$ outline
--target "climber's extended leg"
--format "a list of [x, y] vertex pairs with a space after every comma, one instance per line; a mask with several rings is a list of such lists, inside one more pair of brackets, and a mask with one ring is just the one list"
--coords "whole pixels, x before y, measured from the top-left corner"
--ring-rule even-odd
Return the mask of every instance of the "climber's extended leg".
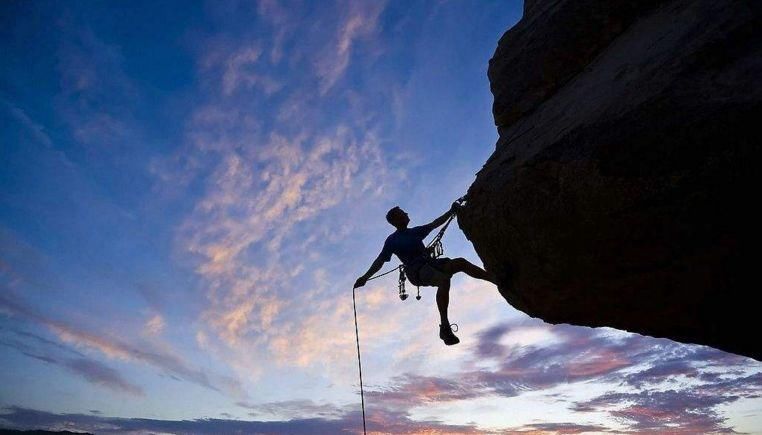
[[442, 339], [446, 345], [453, 345], [459, 343], [459, 339], [452, 331], [448, 317], [449, 295], [450, 285], [449, 280], [439, 285], [437, 290], [436, 297], [437, 306], [439, 311], [441, 323], [440, 324], [440, 339]]
[[452, 275], [459, 272], [463, 272], [472, 277], [490, 282], [494, 284], [497, 284], [494, 276], [483, 269], [473, 264], [464, 258], [458, 258], [450, 259], [445, 266], [446, 272]]
[[448, 313], [450, 284], [449, 281], [445, 284], [443, 284], [438, 287], [436, 295], [436, 300], [442, 326], [443, 325], [449, 325]]

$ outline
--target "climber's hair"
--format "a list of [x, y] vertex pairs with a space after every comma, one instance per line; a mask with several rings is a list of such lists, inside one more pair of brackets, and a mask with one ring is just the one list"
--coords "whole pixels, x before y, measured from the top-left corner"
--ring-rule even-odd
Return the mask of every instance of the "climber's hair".
[[387, 222], [391, 224], [391, 225], [395, 225], [394, 220], [395, 215], [401, 211], [400, 207], [399, 206], [395, 206], [388, 211], [385, 217], [386, 217]]

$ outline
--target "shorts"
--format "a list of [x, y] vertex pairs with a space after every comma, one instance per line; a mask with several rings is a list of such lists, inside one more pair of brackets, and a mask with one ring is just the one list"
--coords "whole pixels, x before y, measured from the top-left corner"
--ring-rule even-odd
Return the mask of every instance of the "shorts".
[[420, 286], [431, 286], [438, 287], [449, 283], [451, 276], [447, 273], [443, 271], [445, 264], [451, 260], [447, 258], [438, 258], [436, 259], [432, 259], [420, 266], [411, 270], [406, 270], [407, 277], [413, 285]]

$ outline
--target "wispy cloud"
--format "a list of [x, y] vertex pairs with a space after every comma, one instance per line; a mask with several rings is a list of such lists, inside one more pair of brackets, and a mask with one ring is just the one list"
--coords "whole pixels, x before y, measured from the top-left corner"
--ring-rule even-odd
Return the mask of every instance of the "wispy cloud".
[[[110, 149], [113, 155], [114, 148], [126, 145], [124, 141], [131, 138], [134, 121], [129, 110], [138, 97], [138, 89], [123, 69], [124, 58], [118, 46], [108, 44], [99, 39], [88, 27], [79, 27], [63, 18], [59, 24], [61, 31], [67, 34], [69, 38], [63, 38], [58, 51], [58, 67], [60, 74], [61, 93], [58, 97], [58, 104], [61, 114], [70, 127], [74, 137], [92, 153], [97, 153]], [[101, 158], [107, 156], [98, 153]]]
[[[344, 355], [349, 337], [343, 325], [349, 320], [347, 309], [339, 309], [317, 294], [336, 290], [303, 275], [306, 262], [316, 262], [315, 251], [354, 225], [341, 209], [382, 196], [389, 171], [377, 127], [358, 128], [351, 117], [301, 124], [297, 117], [280, 118], [295, 95], [302, 104], [320, 97], [314, 82], [301, 77], [289, 84], [288, 95], [276, 93], [279, 80], [265, 67], [281, 61], [280, 46], [295, 36], [283, 33], [280, 41], [262, 41], [252, 38], [234, 43], [223, 37], [213, 38], [199, 54], [199, 75], [210, 91], [188, 121], [182, 159], [187, 170], [174, 172], [157, 160], [153, 167], [164, 183], [199, 183], [203, 195], [192, 199], [196, 205], [177, 230], [177, 246], [192, 257], [196, 271], [205, 284], [207, 301], [198, 343], [208, 348], [221, 344], [234, 361], [227, 361], [248, 374], [254, 373], [252, 358], [303, 367]], [[355, 41], [372, 33], [384, 5], [380, 3], [348, 6], [339, 34], [319, 47], [300, 48], [301, 57], [295, 55], [293, 67], [317, 70], [325, 85], [332, 87], [347, 65], [349, 53]], [[273, 2], [259, 3], [257, 13], [276, 28], [305, 27], [305, 19]], [[338, 70], [315, 68], [317, 60], [328, 62], [326, 56], [340, 60]], [[273, 107], [272, 113], [262, 112], [256, 117], [244, 106]]]
[[66, 367], [93, 383], [101, 385], [118, 391], [122, 391], [138, 395], [143, 395], [143, 390], [139, 387], [124, 380], [120, 374], [115, 370], [101, 363], [91, 359], [83, 358], [69, 360], [64, 363]]
[[147, 364], [176, 377], [217, 391], [226, 391], [236, 382], [222, 377], [215, 382], [205, 371], [188, 366], [179, 356], [154, 348], [148, 342], [137, 345], [125, 342], [115, 337], [91, 332], [62, 321], [48, 317], [18, 301], [13, 300], [4, 295], [0, 295], [0, 309], [11, 315], [25, 319], [47, 328], [59, 337], [61, 341], [82, 349], [95, 350], [110, 358]]
[[31, 137], [33, 141], [38, 143], [44, 146], [44, 148], [52, 152], [59, 161], [68, 168], [74, 168], [75, 165], [64, 152], [56, 148], [48, 133], [47, 128], [33, 119], [21, 108], [4, 99], [0, 99], [4, 111], [10, 114], [12, 119], [21, 126], [24, 131]]
[[84, 354], [76, 350], [62, 344], [30, 332], [19, 330], [11, 329], [10, 331], [19, 336], [23, 338], [30, 339], [42, 344], [42, 345], [55, 348], [57, 350], [72, 354], [80, 357], [84, 357]]
[[[58, 343], [52, 342], [32, 334], [22, 335], [22, 337], [34, 337], [37, 342], [43, 344], [47, 349], [38, 349], [22, 341], [0, 337], [0, 345], [14, 349], [26, 356], [45, 363], [59, 366], [93, 384], [99, 385], [117, 391], [135, 395], [143, 395], [143, 390], [138, 386], [128, 381], [116, 370], [99, 361], [87, 357]], [[51, 349], [59, 352], [64, 349], [68, 355], [61, 356], [52, 354]], [[76, 354], [76, 357], [71, 357], [70, 354]]]
[[258, 65], [258, 61], [263, 51], [258, 46], [249, 46], [238, 50], [230, 55], [226, 62], [222, 80], [222, 87], [224, 95], [230, 95], [240, 88], [250, 89], [256, 87], [262, 90], [267, 96], [283, 88], [283, 84], [279, 82], [270, 76], [256, 72]]
[[485, 385], [474, 385], [459, 374], [449, 378], [406, 374], [402, 376], [392, 379], [389, 387], [379, 390], [372, 390], [367, 393], [369, 400], [380, 403], [391, 409], [405, 409], [411, 406], [423, 406], [435, 402], [443, 402], [469, 399], [479, 397], [488, 392], [489, 387]]
[[26, 128], [35, 140], [47, 147], [52, 147], [53, 143], [43, 126], [37, 123], [29, 117], [25, 111], [20, 108], [13, 105], [2, 98], [2, 103], [5, 110], [9, 111], [13, 118], [25, 128]]
[[377, 33], [378, 20], [385, 6], [385, 1], [378, 1], [374, 2], [347, 2], [341, 9], [345, 12], [338, 27], [333, 43], [325, 47], [316, 63], [317, 74], [320, 79], [320, 93], [325, 94], [334, 86], [348, 68], [353, 46], [360, 38], [367, 38]]
[[151, 316], [145, 323], [143, 331], [145, 335], [152, 336], [158, 336], [164, 331], [166, 324], [164, 317], [160, 314], [156, 313]]
[[237, 405], [248, 409], [251, 416], [256, 417], [274, 418], [287, 419], [293, 416], [298, 416], [301, 418], [313, 418], [336, 419], [340, 418], [349, 411], [328, 403], [318, 404], [311, 400], [289, 400], [291, 401], [269, 402], [257, 404], [252, 404], [244, 402], [238, 402]]
[[279, 63], [284, 55], [284, 49], [283, 45], [288, 34], [296, 28], [298, 24], [291, 17], [286, 5], [276, 0], [263, 0], [258, 2], [257, 7], [257, 13], [273, 26], [274, 32], [270, 52], [270, 61], [274, 64]]

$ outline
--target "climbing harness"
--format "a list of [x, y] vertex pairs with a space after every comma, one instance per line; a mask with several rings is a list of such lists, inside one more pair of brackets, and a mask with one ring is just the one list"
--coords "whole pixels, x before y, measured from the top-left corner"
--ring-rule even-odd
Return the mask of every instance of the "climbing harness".
[[[358, 323], [357, 319], [356, 298], [355, 293], [357, 289], [353, 287], [352, 292], [353, 308], [356, 338], [356, 344], [359, 374], [363, 427], [363, 433], [367, 435], [364, 398], [364, 394], [360, 348]], [[455, 218], [454, 212], [448, 219], [434, 238], [426, 248], [427, 254], [433, 259], [437, 258], [443, 254], [443, 247], [441, 240], [450, 223]], [[405, 286], [406, 276], [404, 266], [405, 265], [401, 264], [394, 268], [371, 277], [367, 281], [379, 278], [399, 270], [398, 286], [399, 296], [402, 301], [406, 300], [408, 296], [405, 290]], [[466, 195], [456, 200], [461, 205], [466, 201]], [[421, 301], [420, 290], [420, 286], [417, 286], [417, 292], [416, 299]], [[455, 326], [455, 332], [457, 332], [457, 324], [450, 324]]]

